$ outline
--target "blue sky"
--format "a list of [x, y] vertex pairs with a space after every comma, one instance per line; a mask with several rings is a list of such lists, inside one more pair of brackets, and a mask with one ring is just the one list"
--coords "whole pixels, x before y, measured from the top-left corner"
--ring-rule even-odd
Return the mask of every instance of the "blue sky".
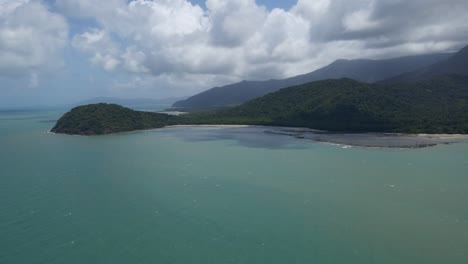
[[344, 0], [211, 0], [191, 0], [192, 5], [186, 0], [105, 0], [0, 0], [0, 108], [39, 105], [57, 105], [80, 101], [94, 97], [159, 98], [188, 96], [213, 87], [243, 80], [258, 80], [287, 77], [309, 72], [326, 65], [337, 59], [374, 58], [385, 58], [416, 54], [455, 51], [468, 44], [468, 2], [464, 0], [417, 0], [409, 1], [375, 0], [350, 1]]

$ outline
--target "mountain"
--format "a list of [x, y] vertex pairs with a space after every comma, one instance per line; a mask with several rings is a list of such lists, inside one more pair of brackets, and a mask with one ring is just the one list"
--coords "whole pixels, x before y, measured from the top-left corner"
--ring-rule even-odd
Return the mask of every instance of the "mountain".
[[349, 79], [339, 79], [318, 81], [283, 89], [255, 99], [236, 107], [219, 111], [194, 113], [178, 116], [136, 111], [116, 105], [98, 104], [76, 107], [62, 117], [51, 131], [58, 133], [88, 135], [105, 134], [161, 127], [169, 125], [218, 124], [241, 124], [275, 126], [302, 127], [340, 132], [375, 132], [468, 134], [468, 76], [458, 75], [446, 75], [433, 79], [419, 82], [388, 84], [369, 84]]
[[284, 89], [253, 100], [218, 114], [218, 120], [211, 121], [218, 123], [239, 123], [244, 124], [303, 127], [332, 131], [355, 132], [390, 132], [413, 133], [468, 133], [468, 76], [454, 75], [445, 75], [435, 79], [412, 83], [382, 84], [368, 84], [349, 79], [343, 79], [319, 81]]
[[468, 75], [468, 45], [466, 47], [446, 59], [420, 69], [399, 75], [388, 79], [382, 82], [388, 83], [407, 82], [412, 82], [416, 81], [427, 80], [443, 75], [449, 74]]
[[288, 87], [302, 84], [314, 81], [327, 79], [350, 78], [364, 82], [376, 82], [407, 72], [430, 65], [448, 58], [452, 54], [432, 54], [428, 55], [424, 55], [404, 57], [382, 60], [338, 60], [325, 67], [310, 73], [280, 80], [256, 81], [245, 81], [221, 87], [216, 87], [175, 103], [172, 107], [187, 108], [205, 108], [228, 107], [235, 106], [257, 97]]

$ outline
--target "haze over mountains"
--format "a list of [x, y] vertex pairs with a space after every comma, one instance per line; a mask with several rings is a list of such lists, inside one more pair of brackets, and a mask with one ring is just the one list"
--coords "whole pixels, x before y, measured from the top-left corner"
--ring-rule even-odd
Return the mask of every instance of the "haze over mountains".
[[411, 72], [405, 73], [395, 77], [389, 79], [384, 81], [390, 83], [404, 82], [408, 82], [426, 80], [433, 78], [437, 76], [448, 74], [468, 75], [468, 46], [467, 46], [458, 52], [451, 56], [447, 59]]
[[185, 99], [187, 97], [175, 97], [159, 99], [143, 98], [127, 98], [105, 97], [97, 97], [78, 102], [72, 105], [76, 106], [88, 104], [105, 103], [112, 104], [116, 104], [128, 107], [145, 107], [143, 106], [153, 107], [159, 105], [170, 105], [177, 101]]
[[358, 59], [360, 60], [338, 60], [327, 66], [310, 73], [280, 80], [256, 81], [245, 81], [220, 87], [216, 87], [175, 103], [172, 107], [191, 108], [205, 108], [228, 107], [239, 105], [250, 100], [287, 87], [298, 85], [314, 81], [327, 79], [350, 78], [358, 81], [371, 83], [381, 81], [401, 74], [419, 69], [450, 58], [453, 54], [447, 53], [442, 54], [433, 54], [403, 57], [390, 59], [378, 60]]

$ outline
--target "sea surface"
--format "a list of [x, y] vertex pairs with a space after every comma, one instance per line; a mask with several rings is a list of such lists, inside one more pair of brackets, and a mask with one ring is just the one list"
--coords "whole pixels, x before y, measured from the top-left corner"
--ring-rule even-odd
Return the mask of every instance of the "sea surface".
[[167, 263], [180, 264], [236, 263], [403, 264], [468, 264], [468, 142], [417, 149], [351, 147], [274, 134], [261, 133], [254, 128], [172, 128], [106, 136], [89, 137], [56, 135], [47, 132], [64, 111], [0, 111], [0, 264], [17, 264]]

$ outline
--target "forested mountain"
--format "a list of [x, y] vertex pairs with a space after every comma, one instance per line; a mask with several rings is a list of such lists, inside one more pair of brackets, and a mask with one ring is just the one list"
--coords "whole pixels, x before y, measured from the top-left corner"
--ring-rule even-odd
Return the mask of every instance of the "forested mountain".
[[377, 82], [400, 74], [418, 69], [446, 59], [452, 54], [431, 54], [427, 55], [412, 56], [382, 60], [338, 60], [325, 67], [310, 73], [280, 80], [256, 81], [245, 81], [220, 87], [213, 88], [188, 98], [188, 99], [176, 102], [172, 107], [191, 108], [206, 108], [227, 107], [236, 106], [254, 98], [262, 96], [280, 89], [319, 80], [343, 78], [349, 78], [364, 82]]
[[115, 105], [101, 104], [78, 107], [63, 116], [52, 130], [57, 133], [91, 135], [112, 133], [160, 127], [177, 124], [242, 124], [276, 126], [304, 127], [339, 132], [390, 132], [413, 133], [468, 133], [468, 77], [460, 75], [445, 75], [435, 79], [418, 82], [387, 84], [368, 84], [349, 79], [339, 79], [318, 81], [284, 89], [250, 101], [242, 105], [222, 111], [175, 116], [135, 111]]
[[266, 125], [305, 127], [332, 131], [353, 132], [391, 132], [414, 133], [468, 133], [468, 76], [446, 75], [435, 79], [411, 83], [381, 84], [368, 84], [349, 79], [342, 79], [318, 81], [294, 87], [286, 88], [248, 102], [240, 106], [218, 113], [219, 120], [215, 120], [214, 123], [260, 124]]
[[446, 59], [429, 66], [391, 78], [383, 81], [387, 83], [410, 82], [416, 81], [427, 80], [443, 75], [449, 74], [466, 75], [468, 76], [468, 46]]

